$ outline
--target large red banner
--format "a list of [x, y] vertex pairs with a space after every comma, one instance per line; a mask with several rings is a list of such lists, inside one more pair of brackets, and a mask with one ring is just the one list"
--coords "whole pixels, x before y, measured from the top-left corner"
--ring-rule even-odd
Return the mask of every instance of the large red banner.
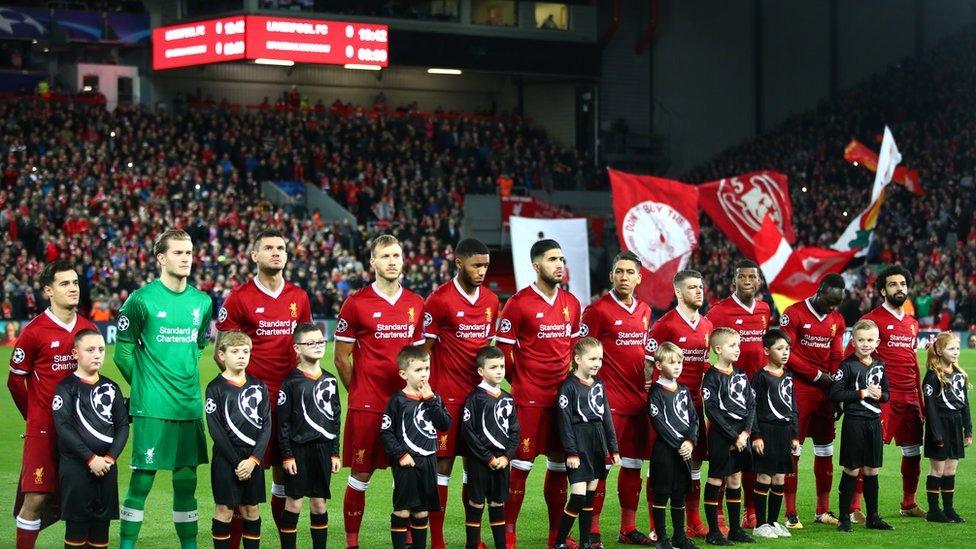
[[256, 15], [242, 15], [232, 17], [213, 19], [156, 28], [152, 32], [153, 70], [159, 70], [245, 59], [265, 59], [309, 63], [332, 64], [354, 64], [387, 67], [389, 62], [389, 27], [384, 25]]
[[736, 246], [746, 257], [752, 257], [753, 242], [767, 216], [771, 218], [789, 243], [796, 241], [792, 217], [792, 209], [787, 176], [779, 172], [766, 170], [757, 172], [752, 172], [699, 185], [699, 204], [713, 222]]
[[578, 217], [568, 210], [536, 198], [529, 196], [506, 196], [501, 198], [501, 214], [503, 226], [508, 226], [510, 217], [514, 216], [521, 217], [554, 219], [557, 218], [569, 218]]
[[620, 247], [634, 252], [642, 262], [642, 282], [637, 288], [637, 296], [655, 309], [663, 309], [669, 306], [674, 296], [672, 281], [675, 274], [686, 266], [697, 244], [699, 232], [698, 213], [698, 187], [680, 182], [651, 176], [630, 174], [610, 169], [609, 173], [612, 192], [613, 207]]

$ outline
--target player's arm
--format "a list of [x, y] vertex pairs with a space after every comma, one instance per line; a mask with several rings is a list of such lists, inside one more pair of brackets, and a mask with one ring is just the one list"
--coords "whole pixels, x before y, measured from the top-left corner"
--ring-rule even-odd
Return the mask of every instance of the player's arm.
[[[699, 417], [695, 406], [688, 406], [689, 422], [689, 432], [684, 439], [688, 441], [694, 446], [697, 446], [697, 439], [699, 432], [699, 422], [702, 420]], [[689, 401], [690, 399], [690, 393], [689, 395]]]
[[241, 457], [233, 445], [223, 426], [220, 421], [219, 403], [223, 401], [216, 386], [212, 385], [206, 389], [206, 417], [208, 430], [214, 443], [215, 452], [219, 453], [231, 464], [236, 467], [241, 459]]
[[389, 401], [383, 415], [381, 422], [380, 438], [386, 452], [392, 459], [394, 463], [398, 463], [408, 452], [403, 444], [397, 437], [395, 433], [394, 425], [399, 423], [398, 404], [398, 400], [395, 395]]
[[424, 305], [423, 322], [423, 334], [425, 338], [424, 349], [429, 352], [439, 338], [441, 333], [441, 325], [444, 319], [443, 310], [436, 294], [432, 294], [427, 300]]
[[468, 398], [463, 409], [462, 416], [461, 431], [471, 456], [480, 462], [485, 463], [490, 463], [494, 458], [494, 456], [481, 436], [481, 426], [482, 416], [481, 411], [476, 406], [477, 401], [473, 398]]
[[128, 407], [122, 397], [120, 388], [116, 386], [117, 396], [113, 401], [112, 410], [112, 416], [115, 429], [112, 445], [111, 445], [105, 458], [110, 458], [113, 462], [117, 460], [126, 445], [129, 435], [129, 428], [130, 420]]
[[[759, 425], [758, 415], [755, 404], [755, 396], [753, 399], [754, 404], [753, 408], [752, 421], [748, 423], [752, 439], [757, 440], [763, 438]], [[765, 387], [764, 376], [758, 371], [751, 381], [750, 384], [752, 391], [756, 395], [764, 394], [768, 389]]]
[[517, 304], [515, 298], [510, 298], [506, 303], [499, 317], [498, 326], [499, 324], [498, 332], [496, 338], [496, 345], [502, 352], [505, 358], [506, 374], [506, 379], [511, 382], [514, 378], [516, 365], [514, 359], [514, 350], [517, 343], [517, 338], [520, 322], [520, 317]]
[[334, 359], [334, 363], [341, 382], [346, 389], [348, 389], [352, 376], [353, 371], [352, 354], [354, 343], [351, 343], [337, 340], [335, 344]]
[[[962, 412], [961, 410], [964, 430], [964, 436], [967, 438], [972, 438], [973, 434], [972, 420], [970, 414], [970, 407], [968, 394], [968, 390], [965, 386], [963, 389], [964, 399], [964, 406]], [[968, 379], [967, 384], [968, 386]]]
[[791, 426], [791, 436], [794, 441], [799, 439], [798, 404], [797, 399], [795, 385], [794, 388], [791, 392], [791, 412], [790, 416]]
[[199, 361], [203, 351], [210, 342], [210, 327], [213, 316], [213, 306], [212, 301], [207, 295], [206, 300], [207, 305], [205, 309], [197, 336], [197, 343], [198, 351], [196, 356], [198, 361]]
[[[788, 366], [795, 376], [810, 384], [815, 384], [819, 385], [825, 383], [823, 376], [829, 375], [816, 366], [808, 363], [799, 357], [795, 352], [791, 352], [789, 359]], [[785, 311], [781, 319], [781, 329], [793, 343], [792, 348], [794, 349], [799, 346], [800, 339], [797, 328], [799, 322], [794, 319], [790, 319]]]
[[134, 352], [145, 324], [147, 312], [139, 294], [129, 296], [119, 311], [118, 332], [114, 357], [116, 365], [127, 383], [131, 384], [133, 373], [135, 367]]
[[579, 449], [573, 428], [571, 409], [568, 403], [576, 401], [578, 397], [574, 393], [569, 383], [563, 383], [559, 390], [557, 400], [557, 417], [559, 434], [567, 457], [579, 457]]
[[278, 403], [276, 412], [278, 419], [278, 431], [276, 435], [278, 439], [279, 452], [282, 463], [295, 461], [291, 445], [292, 402], [291, 385], [287, 380], [279, 388]]
[[745, 392], [747, 410], [747, 414], [744, 423], [744, 430], [751, 435], [752, 429], [756, 422], [757, 411], [756, 396], [755, 398], [756, 392], [752, 389], [751, 385], [747, 385]]
[[719, 407], [719, 393], [722, 389], [720, 381], [716, 370], [709, 368], [704, 377], [702, 387], [704, 411], [713, 428], [717, 426], [726, 437], [733, 440], [739, 436], [739, 432], [725, 416], [725, 412]]
[[647, 412], [651, 421], [652, 427], [657, 434], [657, 441], [662, 441], [676, 449], [675, 442], [673, 439], [673, 433], [669, 432], [663, 418], [664, 403], [658, 392], [652, 387], [648, 395]]
[[72, 422], [76, 397], [68, 388], [66, 384], [59, 384], [55, 392], [55, 400], [60, 399], [61, 405], [53, 410], [53, 418], [59, 441], [63, 441], [69, 452], [87, 464], [93, 458], [97, 457], [85, 443]]
[[890, 401], [890, 386], [888, 376], [886, 372], [882, 375], [881, 382], [881, 396], [878, 402], [883, 403]]
[[225, 301], [222, 304], [219, 310], [215, 327], [216, 331], [213, 358], [219, 369], [223, 372], [223, 367], [218, 358], [219, 341], [222, 334], [231, 331], [242, 331], [240, 320], [240, 310], [237, 306], [238, 300], [236, 291], [232, 291]]
[[29, 399], [27, 385], [28, 377], [32, 371], [35, 358], [35, 346], [30, 336], [30, 331], [26, 330], [21, 332], [16, 341], [10, 358], [8, 380], [8, 388], [15, 403], [22, 416], [26, 420], [28, 412], [28, 403]]
[[258, 412], [261, 419], [262, 428], [256, 440], [256, 443], [251, 456], [259, 465], [264, 456], [272, 435], [272, 422], [271, 418], [269, 396], [267, 388], [265, 384], [261, 383], [262, 400], [259, 405]]
[[[924, 399], [926, 415], [926, 428], [930, 430], [934, 441], [938, 445], [942, 445], [945, 439], [945, 434], [939, 417], [939, 413], [936, 403], [937, 394], [943, 389], [934, 371], [930, 371], [926, 376], [923, 382], [923, 394], [926, 395]], [[962, 419], [965, 423], [969, 417], [966, 409]]]
[[843, 402], [855, 402], [863, 399], [862, 392], [867, 390], [856, 390], [851, 387], [850, 383], [853, 377], [849, 366], [849, 362], [845, 361], [841, 365], [838, 371], [839, 376], [835, 376], [835, 380], [829, 390], [829, 397], [832, 401], [840, 403]]
[[[334, 391], [331, 398], [333, 408], [336, 412], [335, 417], [335, 432], [339, 433], [341, 429], [342, 408], [338, 391]], [[338, 458], [341, 454], [340, 452], [341, 436], [337, 436], [332, 442], [333, 456]]]
[[27, 375], [19, 373], [12, 368], [9, 373], [7, 386], [12, 398], [23, 418], [26, 420], [27, 416], [28, 404]]

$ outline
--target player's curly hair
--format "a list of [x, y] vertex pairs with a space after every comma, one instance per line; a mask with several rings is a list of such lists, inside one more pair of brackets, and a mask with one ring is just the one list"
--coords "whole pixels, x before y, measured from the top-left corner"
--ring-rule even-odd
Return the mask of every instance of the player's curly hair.
[[602, 349], [602, 344], [598, 339], [591, 337], [584, 337], [577, 341], [573, 349], [572, 357], [570, 365], [570, 371], [574, 373], [579, 365], [575, 357], [581, 356], [589, 350], [591, 349], [598, 348]]
[[940, 384], [945, 385], [949, 384], [949, 379], [948, 374], [944, 372], [944, 368], [948, 366], [951, 372], [955, 371], [959, 372], [968, 380], [968, 375], [960, 366], [958, 362], [951, 363], [945, 358], [944, 353], [947, 346], [953, 341], [960, 344], [960, 339], [954, 333], [946, 331], [938, 334], [935, 339], [928, 348], [926, 363], [926, 368], [935, 372]]

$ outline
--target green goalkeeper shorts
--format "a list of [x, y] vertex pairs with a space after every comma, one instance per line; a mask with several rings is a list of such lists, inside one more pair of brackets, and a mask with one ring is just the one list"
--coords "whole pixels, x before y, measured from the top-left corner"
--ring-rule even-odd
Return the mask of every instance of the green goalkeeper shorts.
[[208, 461], [207, 446], [203, 423], [202, 419], [190, 420], [170, 420], [138, 416], [133, 418], [133, 442], [131, 464], [132, 469], [155, 470], [174, 470], [181, 467], [195, 467]]

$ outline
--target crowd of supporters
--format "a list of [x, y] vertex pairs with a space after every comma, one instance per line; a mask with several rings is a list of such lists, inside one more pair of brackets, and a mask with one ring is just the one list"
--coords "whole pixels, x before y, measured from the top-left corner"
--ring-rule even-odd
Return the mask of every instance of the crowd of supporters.
[[[976, 40], [968, 36], [951, 41], [917, 58], [907, 60], [808, 112], [791, 118], [759, 136], [729, 150], [686, 174], [685, 181], [709, 181], [759, 169], [775, 169], [789, 175], [798, 245], [831, 247], [851, 219], [867, 206], [874, 173], [844, 161], [843, 149], [853, 137], [877, 150], [884, 125], [891, 127], [903, 157], [903, 165], [919, 171], [925, 196], [916, 196], [897, 184], [889, 185], [877, 231], [865, 265], [852, 267], [845, 275], [851, 296], [843, 311], [850, 322], [878, 302], [872, 284], [877, 264], [900, 262], [913, 272], [915, 281], [914, 304], [922, 324], [962, 330], [976, 323], [976, 190], [973, 177], [976, 173], [976, 110]], [[720, 295], [727, 293], [730, 280], [727, 265], [736, 252], [721, 233], [702, 215], [701, 245], [693, 261], [708, 277], [707, 284]]]
[[[0, 99], [0, 168], [3, 174], [0, 189], [0, 318], [27, 318], [37, 313], [42, 299], [34, 278], [44, 262], [65, 256], [80, 261], [85, 308], [98, 318], [111, 317], [130, 292], [152, 277], [157, 268], [148, 253], [152, 236], [166, 226], [182, 226], [195, 238], [197, 259], [192, 283], [219, 300], [249, 276], [248, 237], [263, 227], [277, 227], [287, 234], [294, 248], [286, 277], [308, 289], [315, 315], [333, 316], [345, 296], [369, 280], [365, 242], [379, 232], [391, 232], [404, 241], [406, 286], [426, 296], [436, 282], [449, 278], [453, 243], [458, 240], [464, 197], [469, 192], [495, 192], [498, 178], [512, 179], [527, 187], [576, 185], [576, 164], [583, 160], [575, 151], [555, 147], [542, 130], [515, 116], [416, 111], [416, 106], [388, 109], [382, 96], [368, 110], [343, 104], [304, 106], [294, 89], [275, 102], [247, 107], [181, 98], [171, 111], [122, 106], [110, 113], [100, 105], [78, 100]], [[294, 181], [316, 185], [353, 213], [358, 223], [325, 223], [316, 212], [306, 212], [300, 203], [279, 207], [262, 198], [261, 181]]]

